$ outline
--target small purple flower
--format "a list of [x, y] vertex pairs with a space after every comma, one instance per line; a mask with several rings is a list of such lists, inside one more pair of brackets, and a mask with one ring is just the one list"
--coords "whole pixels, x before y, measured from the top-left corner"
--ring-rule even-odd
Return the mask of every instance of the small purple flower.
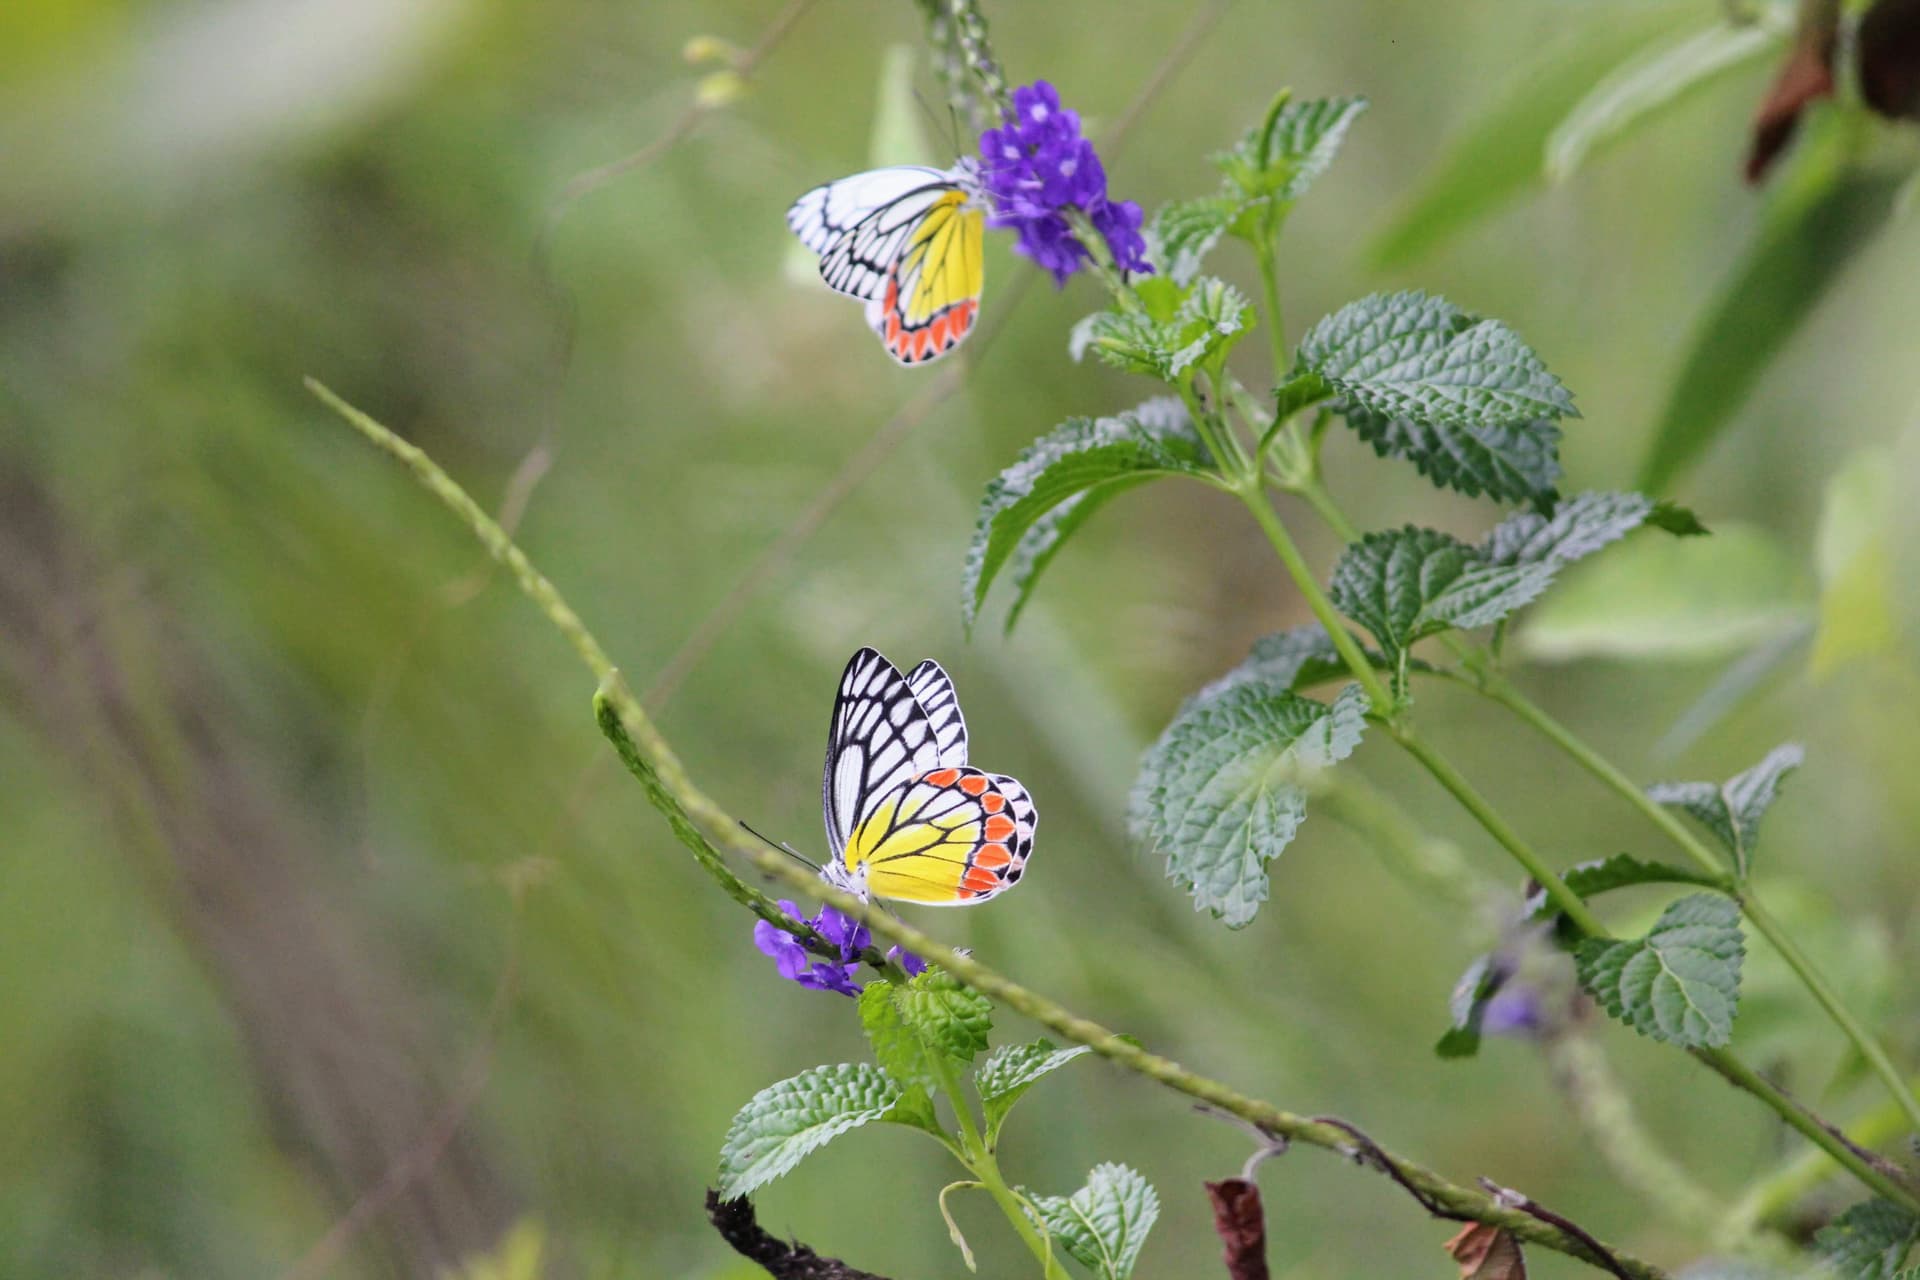
[[[820, 911], [806, 923], [840, 951], [840, 962], [820, 957], [807, 950], [792, 935], [764, 920], [756, 921], [753, 933], [755, 945], [762, 953], [774, 959], [780, 976], [809, 989], [835, 992], [856, 997], [863, 988], [857, 977], [861, 955], [872, 942], [868, 927], [830, 905], [823, 905]], [[911, 976], [925, 970], [926, 962], [896, 946], [888, 951], [887, 958], [897, 962]], [[790, 917], [803, 918], [794, 902], [781, 899], [779, 905]]]
[[1481, 1031], [1487, 1035], [1523, 1039], [1538, 1038], [1547, 1021], [1542, 991], [1531, 984], [1516, 980], [1504, 986], [1488, 1000], [1483, 1012]]
[[1075, 237], [1061, 210], [1071, 207], [1084, 211], [1106, 240], [1117, 264], [1126, 271], [1152, 272], [1146, 260], [1141, 211], [1135, 202], [1109, 200], [1105, 170], [1091, 142], [1082, 136], [1079, 114], [1062, 106], [1057, 91], [1045, 80], [1014, 90], [1012, 115], [998, 128], [986, 130], [980, 139], [980, 181], [992, 207], [991, 226], [1017, 229], [1016, 250], [1052, 273], [1061, 286], [1090, 255]]

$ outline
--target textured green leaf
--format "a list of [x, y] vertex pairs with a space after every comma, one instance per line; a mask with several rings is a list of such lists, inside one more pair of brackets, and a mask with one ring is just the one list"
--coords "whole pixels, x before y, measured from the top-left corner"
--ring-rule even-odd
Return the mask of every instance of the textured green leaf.
[[1417, 421], [1477, 425], [1502, 425], [1531, 419], [1577, 416], [1571, 396], [1516, 333], [1501, 322], [1471, 316], [1443, 298], [1416, 291], [1370, 295], [1322, 319], [1301, 341], [1297, 360], [1303, 369], [1320, 374], [1340, 393], [1374, 413]]
[[722, 1147], [719, 1172], [720, 1194], [728, 1200], [743, 1196], [792, 1170], [804, 1157], [849, 1130], [886, 1117], [902, 1097], [901, 1085], [878, 1067], [862, 1063], [816, 1067], [761, 1090], [736, 1114]]
[[983, 1106], [988, 1143], [992, 1146], [1006, 1116], [1014, 1104], [1037, 1081], [1077, 1058], [1091, 1052], [1085, 1045], [1060, 1050], [1044, 1038], [1027, 1044], [1000, 1047], [982, 1063], [975, 1075], [975, 1085]]
[[1546, 140], [1555, 127], [1603, 75], [1648, 42], [1673, 28], [1672, 8], [1606, 5], [1592, 7], [1589, 21], [1569, 23], [1560, 41], [1524, 70], [1449, 143], [1432, 171], [1418, 186], [1371, 245], [1368, 255], [1378, 267], [1391, 268], [1407, 265], [1540, 183]]
[[1658, 422], [1634, 487], [1656, 495], [1668, 489], [1702, 456], [1732, 422], [1760, 380], [1844, 270], [1876, 237], [1891, 215], [1902, 176], [1849, 164], [1857, 143], [1850, 131], [1866, 121], [1824, 120], [1796, 150], [1791, 177], [1812, 175], [1776, 202], [1758, 236], [1730, 278], [1705, 309]]
[[1746, 875], [1758, 837], [1760, 822], [1773, 802], [1786, 775], [1801, 765], [1805, 751], [1797, 744], [1785, 744], [1772, 750], [1762, 761], [1724, 783], [1689, 782], [1656, 784], [1647, 788], [1649, 798], [1685, 811], [1707, 827], [1733, 857], [1741, 876]]
[[1134, 788], [1129, 818], [1136, 838], [1149, 847], [1168, 852], [1168, 876], [1190, 888], [1196, 905], [1237, 928], [1250, 922], [1268, 895], [1267, 864], [1284, 850], [1304, 819], [1307, 794], [1300, 781], [1301, 771], [1328, 766], [1349, 755], [1361, 738], [1367, 701], [1356, 686], [1349, 686], [1329, 705], [1299, 696], [1277, 682], [1250, 680], [1228, 684], [1211, 696], [1191, 698], [1146, 755]]
[[1648, 659], [1702, 658], [1743, 651], [1803, 627], [1812, 614], [1811, 589], [1797, 560], [1766, 531], [1729, 524], [1707, 538], [1633, 539], [1608, 554], [1572, 567], [1552, 595], [1535, 607], [1516, 637], [1527, 656], [1550, 660], [1597, 656]]
[[[1117, 485], [1128, 486], [1160, 475], [1206, 476], [1213, 463], [1182, 405], [1173, 398], [1158, 398], [1116, 417], [1070, 420], [1035, 443], [986, 487], [963, 575], [962, 615], [970, 628], [992, 581], [1036, 523], [1067, 501]], [[1063, 518], [1029, 561], [1029, 583], [1079, 521]]]
[[1215, 367], [1255, 323], [1252, 305], [1232, 286], [1212, 277], [1198, 277], [1181, 291], [1171, 312], [1109, 310], [1096, 313], [1076, 325], [1069, 341], [1069, 354], [1078, 361], [1089, 352], [1114, 367], [1173, 383], [1193, 369]]
[[1630, 493], [1587, 492], [1558, 502], [1550, 517], [1533, 511], [1516, 512], [1493, 529], [1481, 546], [1482, 557], [1492, 564], [1550, 563], [1561, 565], [1589, 556], [1648, 521], [1656, 504], [1642, 495]]
[[[1616, 854], [1604, 859], [1581, 862], [1563, 873], [1562, 879], [1573, 892], [1584, 900], [1615, 889], [1658, 883], [1679, 883], [1705, 886], [1724, 890], [1727, 886], [1723, 880], [1698, 869], [1647, 861], [1627, 854]], [[1535, 888], [1527, 897], [1525, 907], [1529, 920], [1543, 920], [1554, 916], [1558, 909], [1544, 889]]]
[[1305, 372], [1291, 374], [1275, 391], [1274, 423], [1278, 424], [1303, 409], [1329, 398], [1333, 393], [1332, 387], [1317, 375]]
[[1696, 89], [1778, 47], [1792, 28], [1791, 11], [1787, 5], [1759, 6], [1751, 19], [1738, 22], [1728, 20], [1674, 40], [1666, 39], [1640, 52], [1603, 77], [1555, 128], [1545, 145], [1545, 176], [1550, 183], [1563, 183], [1578, 170], [1590, 154]]
[[901, 986], [880, 979], [869, 982], [859, 996], [858, 1010], [877, 1061], [890, 1076], [904, 1083], [937, 1084], [942, 1077], [942, 1063], [949, 1070], [966, 1068], [986, 1046], [991, 1024], [991, 1002], [939, 969], [929, 969]]
[[1147, 227], [1148, 257], [1166, 277], [1181, 285], [1189, 283], [1200, 273], [1205, 259], [1240, 213], [1244, 202], [1232, 196], [1216, 196], [1170, 203], [1159, 209]]
[[1894, 1280], [1915, 1243], [1920, 1241], [1920, 1218], [1886, 1200], [1872, 1200], [1855, 1205], [1814, 1235], [1814, 1247], [1823, 1257], [1838, 1280]]
[[1351, 126], [1368, 107], [1367, 100], [1358, 96], [1315, 100], [1284, 100], [1258, 125], [1249, 130], [1235, 146], [1214, 158], [1232, 185], [1248, 198], [1270, 197], [1286, 204], [1296, 201], [1331, 164]]
[[1442, 532], [1408, 527], [1398, 530], [1372, 533], [1348, 548], [1334, 569], [1329, 592], [1335, 606], [1370, 632], [1395, 665], [1416, 641], [1448, 629], [1490, 625], [1537, 596], [1550, 582], [1557, 565], [1551, 561], [1502, 565], [1488, 564], [1476, 550]]
[[1552, 503], [1561, 473], [1558, 451], [1560, 430], [1547, 418], [1497, 425], [1464, 425], [1440, 422], [1426, 423], [1375, 413], [1356, 405], [1344, 405], [1344, 420], [1379, 456], [1409, 460], [1434, 484], [1471, 496], [1485, 495], [1500, 501]]
[[1744, 951], [1737, 903], [1718, 894], [1699, 894], [1680, 899], [1668, 907], [1645, 938], [1629, 940], [1585, 939], [1576, 950], [1576, 963], [1582, 983], [1612, 1016], [1653, 1039], [1689, 1047], [1724, 1045], [1730, 1037], [1738, 1000], [1740, 966]]
[[1036, 1196], [1031, 1198], [1048, 1232], [1063, 1245], [1067, 1252], [1103, 1280], [1129, 1280], [1147, 1235], [1159, 1215], [1159, 1202], [1156, 1192], [1139, 1173], [1124, 1165], [1112, 1163], [1095, 1166], [1085, 1186], [1070, 1197]]

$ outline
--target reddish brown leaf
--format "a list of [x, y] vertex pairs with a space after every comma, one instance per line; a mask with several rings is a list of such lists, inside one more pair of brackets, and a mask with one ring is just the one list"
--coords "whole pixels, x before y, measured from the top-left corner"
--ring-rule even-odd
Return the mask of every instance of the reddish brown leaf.
[[1269, 1280], [1269, 1271], [1266, 1259], [1264, 1217], [1260, 1195], [1256, 1185], [1239, 1177], [1204, 1184], [1212, 1203], [1216, 1232], [1223, 1243], [1225, 1263], [1230, 1280]]
[[1518, 1241], [1505, 1229], [1482, 1223], [1469, 1223], [1443, 1246], [1459, 1265], [1461, 1280], [1526, 1280], [1527, 1272]]
[[1873, 110], [1889, 118], [1920, 119], [1920, 0], [1878, 0], [1861, 20], [1857, 43], [1862, 98]]
[[1833, 67], [1836, 34], [1831, 28], [1804, 28], [1756, 113], [1752, 128], [1752, 142], [1745, 170], [1747, 182], [1759, 182], [1792, 138], [1801, 115], [1812, 102], [1833, 95], [1835, 85]]

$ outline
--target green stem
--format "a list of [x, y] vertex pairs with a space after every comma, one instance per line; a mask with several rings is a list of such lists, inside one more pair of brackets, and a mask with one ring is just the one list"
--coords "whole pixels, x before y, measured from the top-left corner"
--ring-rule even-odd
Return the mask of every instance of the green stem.
[[933, 1060], [935, 1075], [957, 1118], [964, 1164], [993, 1198], [1017, 1233], [1042, 1266], [1045, 1280], [1054, 1280], [1063, 1275], [1052, 1251], [1050, 1237], [1035, 1226], [1018, 1194], [1006, 1182], [973, 1117], [969, 1103], [957, 1080], [950, 1064], [936, 1056]]
[[1296, 586], [1329, 636], [1343, 660], [1369, 698], [1374, 714], [1389, 721], [1396, 711], [1394, 698], [1331, 604], [1293, 540], [1266, 497], [1256, 474], [1249, 483], [1238, 485], [1236, 491], [1262, 528]]
[[[1700, 866], [1718, 875], [1724, 871], [1726, 864], [1683, 824], [1678, 815], [1653, 799], [1620, 770], [1497, 673], [1489, 673], [1478, 683], [1483, 692], [1541, 733], [1587, 771], [1638, 810]], [[1875, 1035], [1847, 1008], [1829, 982], [1745, 884], [1740, 897], [1744, 914], [1756, 930], [1772, 945], [1865, 1060], [1916, 1131], [1920, 1131], [1920, 1102]]]
[[1262, 300], [1267, 304], [1267, 345], [1273, 350], [1273, 378], [1277, 382], [1287, 377], [1287, 336], [1286, 323], [1280, 318], [1280, 270], [1274, 259], [1272, 235], [1270, 231], [1255, 249], [1254, 254], [1260, 261], [1260, 292]]
[[[1717, 1234], [1720, 1239], [1736, 1240], [1752, 1235], [1758, 1227], [1777, 1218], [1831, 1175], [1832, 1169], [1823, 1152], [1816, 1149], [1802, 1149], [1769, 1174], [1755, 1181], [1732, 1209]], [[1863, 1148], [1872, 1148], [1899, 1135], [1907, 1121], [1902, 1109], [1889, 1099], [1855, 1121], [1844, 1130], [1849, 1141]]]
[[[640, 704], [563, 598], [486, 513], [425, 454], [309, 378], [307, 386], [375, 447], [397, 460], [461, 520], [495, 558], [508, 567], [525, 594], [566, 637], [601, 684], [594, 701], [600, 726], [680, 838], [711, 873], [720, 845], [767, 875], [863, 919], [875, 936], [912, 951], [1007, 1008], [1137, 1074], [1296, 1143], [1352, 1155], [1354, 1138], [1344, 1128], [1284, 1110], [1195, 1072], [1061, 1006], [972, 958], [824, 883], [818, 877], [745, 835], [731, 817], [695, 786]], [[1383, 1151], [1404, 1184], [1447, 1213], [1505, 1229], [1518, 1239], [1603, 1267], [1607, 1261], [1579, 1237], [1514, 1207], [1484, 1190], [1454, 1183], [1414, 1162]], [[1632, 1280], [1666, 1280], [1663, 1270], [1619, 1250], [1609, 1252]]]

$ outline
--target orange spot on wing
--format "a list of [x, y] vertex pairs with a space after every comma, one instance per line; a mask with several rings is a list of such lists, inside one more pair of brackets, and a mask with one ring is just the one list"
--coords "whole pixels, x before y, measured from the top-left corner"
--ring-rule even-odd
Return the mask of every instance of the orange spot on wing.
[[996, 888], [1000, 882], [999, 877], [989, 870], [976, 866], [966, 872], [962, 879], [962, 888], [982, 893]]
[[931, 341], [934, 346], [943, 351], [950, 345], [948, 331], [948, 318], [944, 314], [933, 322], [930, 328]]
[[981, 796], [981, 803], [986, 812], [993, 814], [999, 813], [1006, 805], [1005, 797], [996, 791]]
[[971, 796], [979, 796], [987, 789], [988, 780], [984, 774], [972, 774], [960, 780], [959, 786], [962, 791]]
[[1000, 844], [991, 844], [980, 847], [973, 859], [975, 867], [982, 867], [994, 870], [1007, 866], [1012, 860], [1011, 855], [1005, 846]]
[[953, 768], [945, 768], [928, 773], [924, 776], [923, 781], [935, 787], [944, 787], [951, 786], [958, 777], [958, 770]]
[[1015, 832], [1016, 825], [1013, 819], [1005, 815], [996, 815], [989, 818], [985, 824], [984, 832], [987, 839], [994, 841], [1004, 840]]

